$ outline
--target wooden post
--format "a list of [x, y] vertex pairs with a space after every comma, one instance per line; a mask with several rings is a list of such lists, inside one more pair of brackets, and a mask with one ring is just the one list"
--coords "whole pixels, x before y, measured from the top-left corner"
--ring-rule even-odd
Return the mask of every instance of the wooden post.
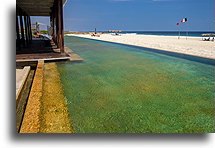
[[18, 14], [16, 14], [16, 32], [17, 38], [18, 48], [20, 45], [20, 40], [19, 27], [18, 18]]
[[56, 37], [56, 4], [55, 2], [53, 9], [53, 36], [54, 42], [57, 46]]
[[55, 43], [54, 39], [55, 41], [54, 35], [55, 31], [54, 27], [55, 29], [54, 21], [55, 17], [54, 16], [55, 12], [54, 11], [54, 7], [51, 8], [50, 20], [51, 22], [50, 21], [52, 31], [51, 34], [53, 40]]
[[28, 16], [27, 13], [25, 17], [26, 17], [27, 30], [28, 44], [30, 42], [30, 38], [29, 29], [29, 25]]
[[29, 15], [29, 29], [30, 33], [29, 31], [30, 35], [30, 40], [32, 40], [32, 34], [31, 23], [31, 19]]
[[55, 13], [56, 19], [55, 18], [56, 22], [55, 21], [56, 29], [56, 36], [55, 34], [56, 40], [56, 44], [59, 49], [59, 17], [58, 12], [59, 14], [59, 9], [58, 4], [59, 6], [59, 0], [56, 0], [55, 3], [56, 3], [55, 7], [56, 5], [55, 9]]
[[51, 31], [50, 35], [52, 36], [52, 9], [51, 7], [50, 18], [50, 26], [49, 30], [51, 27]]
[[51, 12], [52, 14], [52, 22], [53, 32], [52, 37], [54, 42], [55, 42], [54, 35], [55, 31], [54, 30], [55, 25], [54, 24], [54, 20], [55, 18], [54, 13], [55, 15], [54, 10], [54, 5]]
[[31, 41], [32, 40], [30, 27], [31, 25], [29, 20], [30, 16], [27, 16], [27, 20], [28, 28], [28, 33], [29, 41]]
[[55, 0], [52, 8], [52, 13], [51, 11], [52, 15], [52, 22], [53, 32], [52, 37], [55, 44], [57, 45], [56, 38], [56, 0]]
[[28, 30], [27, 17], [25, 13], [24, 15], [24, 19], [25, 31], [26, 43], [29, 43]]
[[21, 37], [21, 40], [24, 47], [25, 45], [25, 43], [24, 30], [23, 24], [22, 13], [23, 15], [22, 10], [20, 10], [20, 17], [19, 15], [20, 19], [18, 20], [20, 20], [21, 34], [22, 39]]
[[63, 23], [63, 4], [62, 0], [58, 0], [57, 8], [58, 6], [57, 11], [58, 9], [58, 23], [57, 21], [58, 25], [58, 42], [61, 53], [64, 53], [64, 38]]

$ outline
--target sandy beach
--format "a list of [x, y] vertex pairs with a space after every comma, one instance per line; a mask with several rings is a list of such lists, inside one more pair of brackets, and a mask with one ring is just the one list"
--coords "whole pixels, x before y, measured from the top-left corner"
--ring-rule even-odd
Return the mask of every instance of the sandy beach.
[[120, 35], [117, 36], [109, 34], [103, 34], [99, 37], [92, 37], [91, 35], [87, 34], [66, 34], [69, 36], [75, 36], [87, 38], [100, 40], [114, 42], [132, 45], [144, 47], [151, 48], [168, 51], [180, 53], [202, 57], [213, 59], [215, 59], [215, 42], [211, 41], [202, 41], [202, 37], [189, 37], [186, 39], [183, 35], [179, 40], [177, 36], [168, 36], [148, 35], [124, 34]]

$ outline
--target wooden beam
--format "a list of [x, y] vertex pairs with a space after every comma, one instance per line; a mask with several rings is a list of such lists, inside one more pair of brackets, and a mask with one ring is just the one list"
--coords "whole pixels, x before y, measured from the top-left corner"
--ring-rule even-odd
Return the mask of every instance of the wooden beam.
[[[50, 16], [51, 9], [49, 8], [53, 7], [54, 3], [59, 0], [17, 0], [16, 3], [21, 9], [25, 11], [28, 15], [33, 16]], [[68, 0], [62, 0], [62, 4], [63, 4]]]
[[49, 13], [27, 13], [31, 15], [29, 16], [49, 16]]
[[40, 13], [42, 12], [46, 13], [51, 11], [49, 7], [42, 7], [42, 10], [41, 7], [35, 7], [35, 6], [31, 8], [27, 7], [29, 8], [21, 8], [24, 10], [27, 12], [27, 11], [31, 13]]

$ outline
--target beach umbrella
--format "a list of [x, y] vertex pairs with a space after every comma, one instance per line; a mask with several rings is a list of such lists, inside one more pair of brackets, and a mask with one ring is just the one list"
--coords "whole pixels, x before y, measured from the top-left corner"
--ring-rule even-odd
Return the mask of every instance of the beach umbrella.
[[123, 32], [120, 30], [108, 30], [108, 32]]

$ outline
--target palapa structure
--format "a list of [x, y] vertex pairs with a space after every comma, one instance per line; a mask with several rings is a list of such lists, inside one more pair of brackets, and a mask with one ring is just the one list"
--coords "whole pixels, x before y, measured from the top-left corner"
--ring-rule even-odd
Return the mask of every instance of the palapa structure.
[[113, 33], [123, 32], [120, 30], [108, 30], [108, 32], [115, 32]]
[[[210, 41], [210, 38], [212, 38], [211, 41], [214, 41], [215, 35], [214, 33], [208, 33], [206, 34], [202, 34], [202, 40], [205, 40]], [[203, 37], [208, 37], [208, 39], [206, 39]]]

